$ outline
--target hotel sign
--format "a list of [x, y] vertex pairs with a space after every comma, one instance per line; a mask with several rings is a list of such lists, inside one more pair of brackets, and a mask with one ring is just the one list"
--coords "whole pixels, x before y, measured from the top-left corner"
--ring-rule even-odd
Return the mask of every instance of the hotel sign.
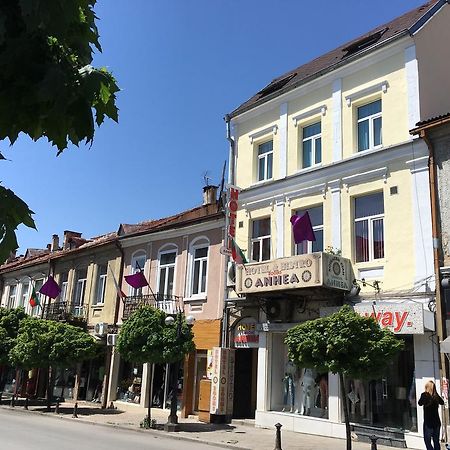
[[283, 258], [264, 262], [241, 265], [237, 265], [236, 282], [236, 292], [241, 294], [315, 287], [323, 287], [346, 291], [350, 291], [354, 276], [349, 259], [325, 253], [313, 253]]

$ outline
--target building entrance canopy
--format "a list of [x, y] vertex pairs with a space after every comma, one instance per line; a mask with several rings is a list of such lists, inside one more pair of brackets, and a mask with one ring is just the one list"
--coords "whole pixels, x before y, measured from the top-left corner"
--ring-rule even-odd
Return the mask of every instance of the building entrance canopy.
[[277, 259], [260, 263], [253, 263], [237, 266], [236, 277], [236, 293], [241, 294], [318, 287], [335, 289], [341, 291], [350, 291], [354, 277], [350, 260], [327, 253], [320, 252]]

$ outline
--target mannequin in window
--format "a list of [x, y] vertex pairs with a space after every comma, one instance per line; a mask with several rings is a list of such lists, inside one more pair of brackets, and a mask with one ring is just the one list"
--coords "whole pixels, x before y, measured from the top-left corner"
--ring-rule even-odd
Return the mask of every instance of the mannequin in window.
[[301, 379], [302, 395], [303, 411], [303, 415], [311, 415], [311, 407], [313, 396], [315, 384], [315, 374], [313, 370], [314, 369], [306, 368], [302, 372]]
[[354, 379], [352, 383], [352, 390], [355, 395], [357, 400], [355, 402], [351, 401], [351, 411], [354, 415], [356, 411], [356, 403], [359, 403], [359, 412], [361, 418], [365, 417], [366, 398], [365, 395], [365, 387], [363, 381], [359, 379]]
[[320, 396], [320, 407], [322, 411], [321, 413], [321, 417], [325, 417], [328, 404], [328, 373], [319, 373], [316, 378], [315, 381], [319, 388]]
[[295, 397], [295, 383], [294, 378], [295, 380], [296, 367], [292, 361], [288, 361], [285, 366], [285, 374], [283, 378], [283, 388], [284, 392], [283, 405], [284, 405], [282, 411], [289, 409], [290, 413], [294, 411]]

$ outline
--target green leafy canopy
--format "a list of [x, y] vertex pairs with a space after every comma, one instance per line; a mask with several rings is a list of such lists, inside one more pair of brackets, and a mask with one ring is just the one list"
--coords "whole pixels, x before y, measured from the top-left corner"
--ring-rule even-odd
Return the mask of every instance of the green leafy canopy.
[[11, 350], [15, 344], [19, 329], [20, 321], [26, 317], [25, 312], [23, 308], [8, 309], [4, 308], [0, 308], [0, 365], [11, 363], [9, 358]]
[[361, 316], [353, 311], [349, 306], [344, 306], [335, 314], [298, 325], [288, 331], [285, 340], [291, 360], [298, 366], [315, 368], [320, 371], [339, 373], [354, 378], [376, 378], [383, 370], [392, 357], [403, 348], [403, 342], [397, 339], [389, 329], [381, 329], [373, 318]]
[[[116, 105], [116, 94], [119, 88], [112, 74], [104, 68], [95, 68], [91, 65], [94, 49], [101, 51], [94, 7], [97, 0], [0, 0], [0, 141], [8, 139], [12, 146], [22, 132], [35, 141], [44, 137], [61, 152], [71, 143], [77, 145], [84, 141], [88, 144], [93, 142], [95, 127], [101, 125], [106, 117], [118, 122], [118, 109]], [[18, 246], [15, 232], [20, 223], [35, 229], [32, 212], [27, 205], [10, 190], [0, 185], [0, 263], [4, 262]], [[0, 152], [0, 161], [7, 159]]]
[[46, 367], [50, 366], [69, 367], [77, 363], [95, 356], [98, 351], [98, 346], [94, 338], [80, 328], [64, 323], [31, 317], [28, 317], [20, 322], [20, 326], [15, 345], [10, 352], [10, 358], [13, 363], [22, 368], [29, 369], [36, 367]]
[[172, 325], [165, 325], [166, 314], [162, 311], [149, 306], [138, 308], [123, 325], [119, 334], [117, 342], [117, 346], [119, 353], [126, 359], [138, 363], [169, 363], [181, 360], [186, 354], [195, 350], [192, 331], [183, 319], [181, 326], [181, 331], [179, 337], [177, 331], [177, 321]]

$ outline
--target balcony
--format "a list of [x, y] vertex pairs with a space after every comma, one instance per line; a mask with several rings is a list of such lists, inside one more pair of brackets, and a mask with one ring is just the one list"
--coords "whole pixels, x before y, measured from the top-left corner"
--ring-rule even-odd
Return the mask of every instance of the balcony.
[[78, 322], [86, 320], [86, 307], [83, 305], [74, 305], [64, 301], [59, 301], [48, 304], [44, 306], [44, 311], [43, 318], [45, 319], [57, 321], [65, 321], [70, 322], [74, 320]]
[[182, 297], [170, 295], [158, 294], [152, 294], [148, 295], [130, 296], [125, 298], [122, 319], [125, 320], [129, 318], [132, 313], [142, 306], [151, 306], [161, 310], [168, 314], [175, 314], [181, 310]]

